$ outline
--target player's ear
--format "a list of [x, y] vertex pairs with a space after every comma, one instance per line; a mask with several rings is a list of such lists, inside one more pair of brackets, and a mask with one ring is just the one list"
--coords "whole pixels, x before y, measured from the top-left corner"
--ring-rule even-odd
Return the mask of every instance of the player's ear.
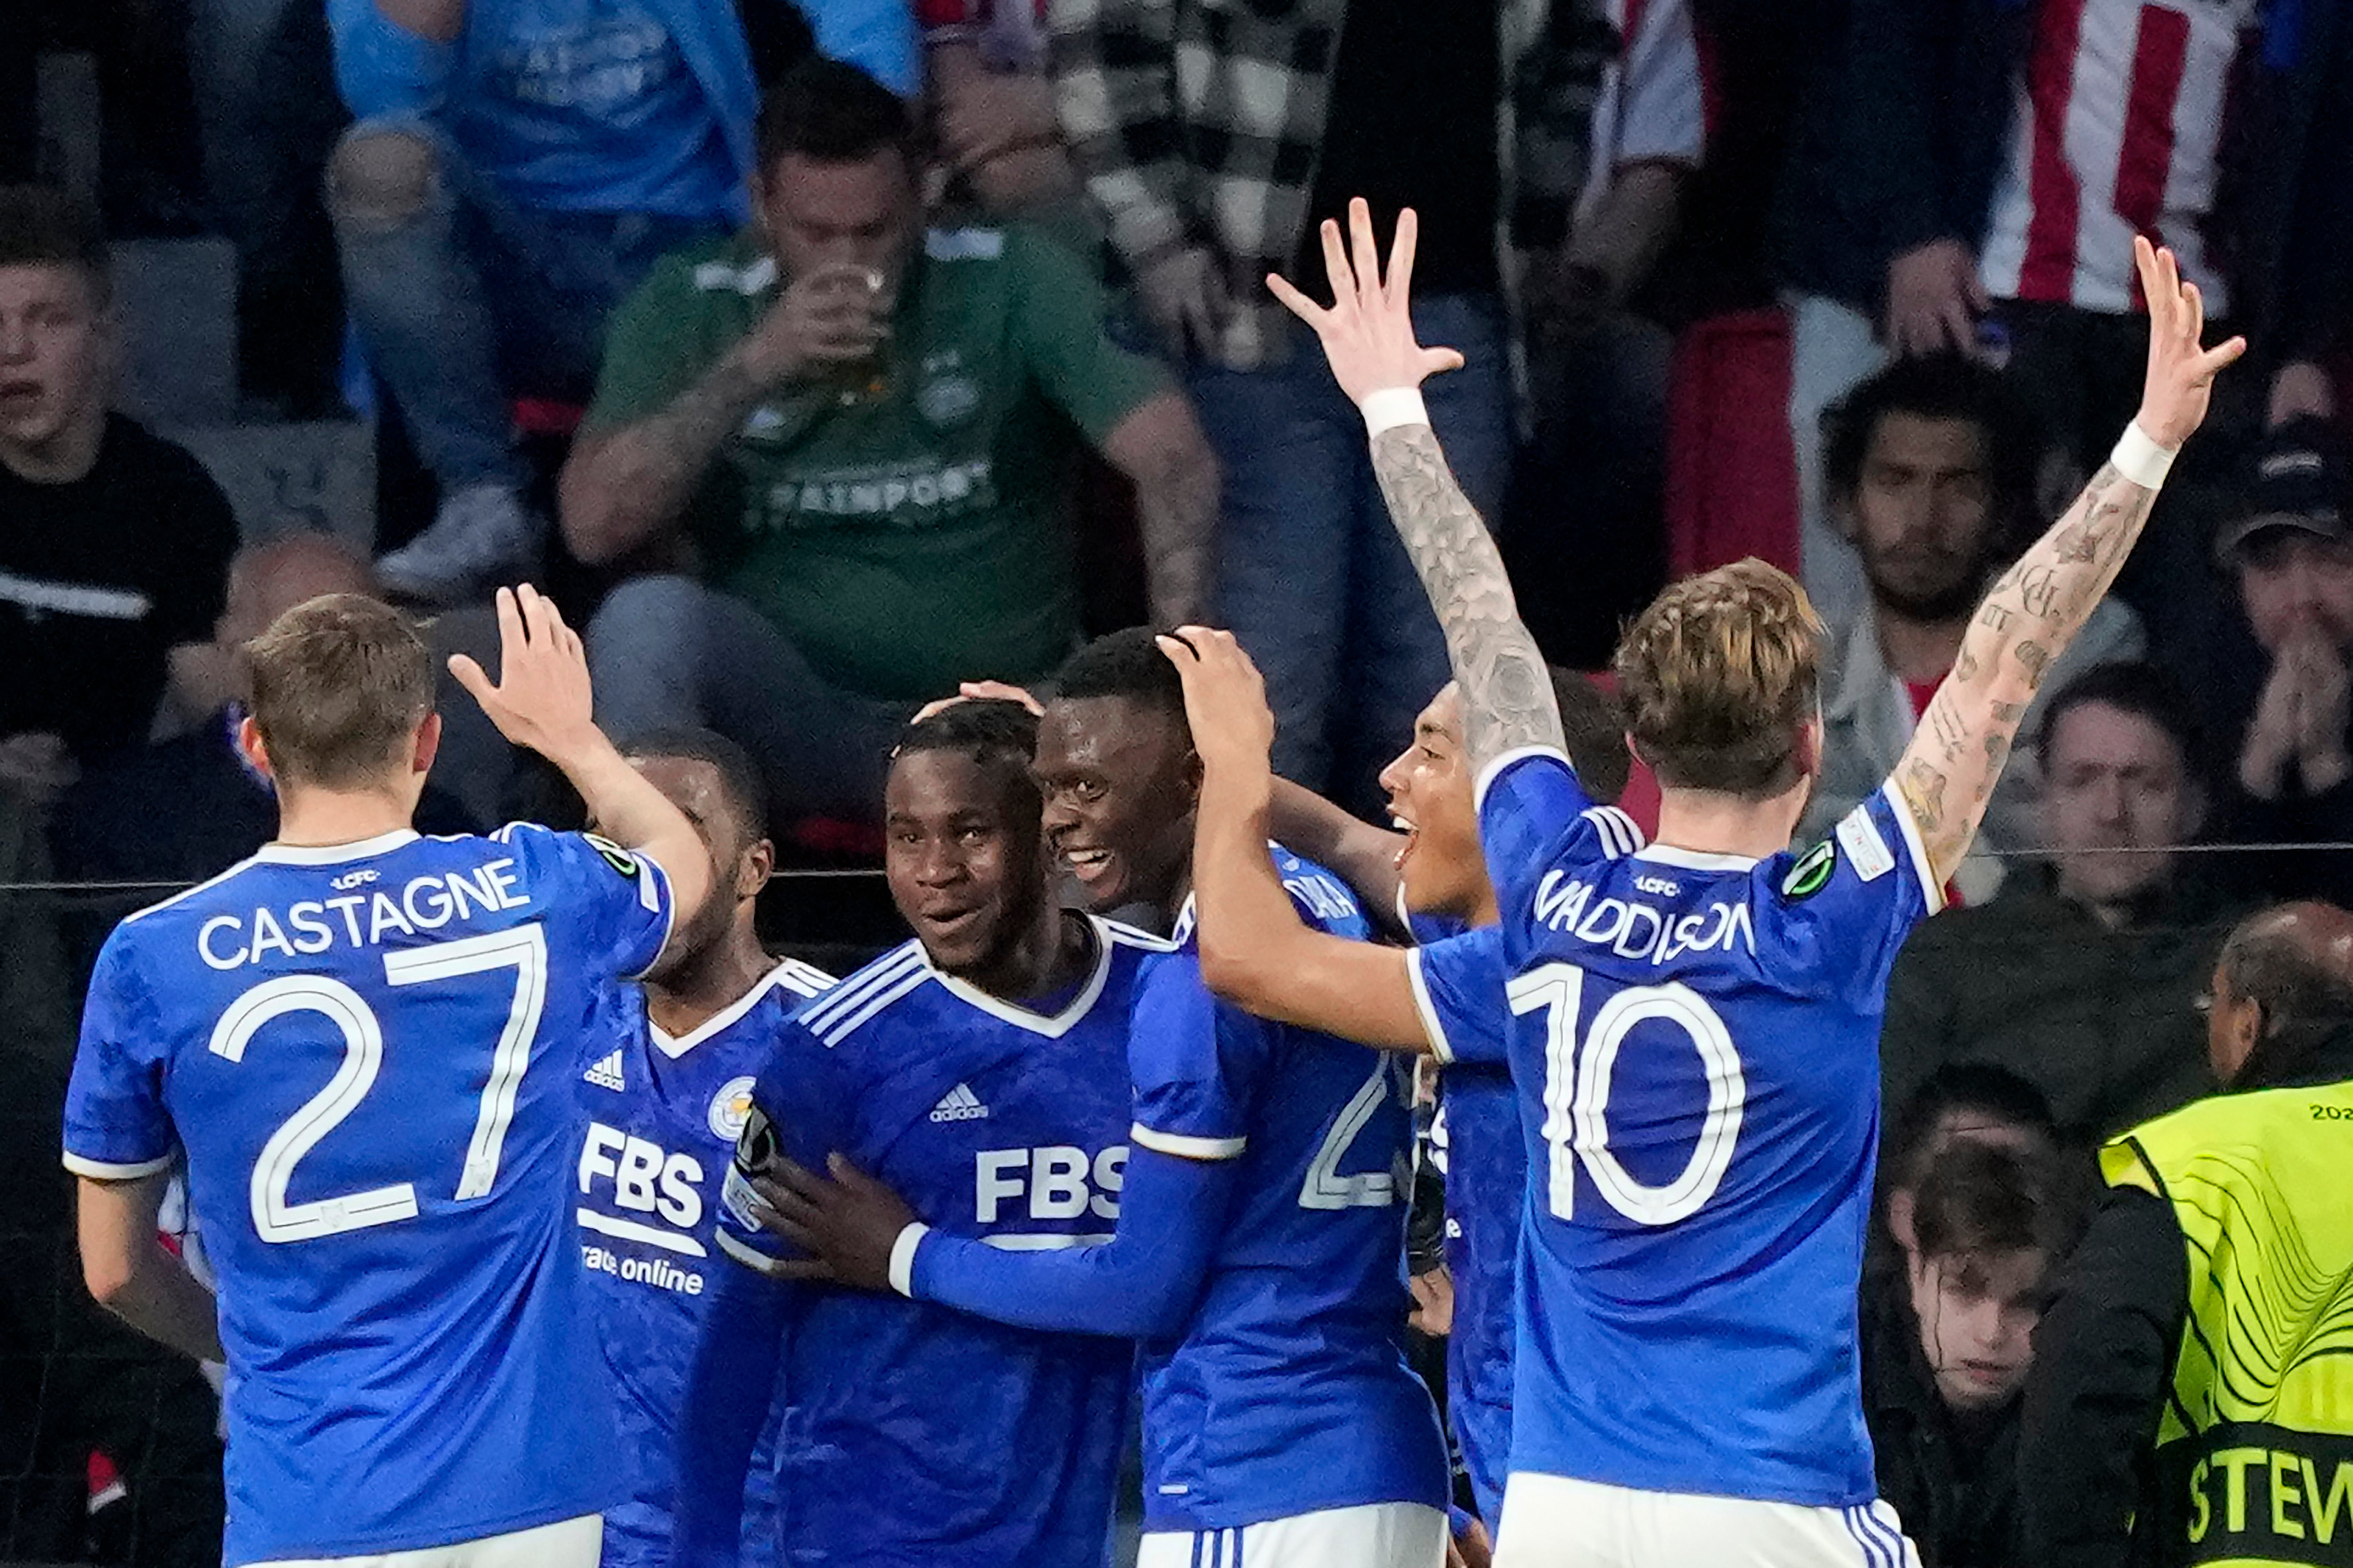
[[251, 765], [264, 776], [275, 780], [275, 774], [261, 731], [253, 717], [248, 713], [240, 720], [237, 738], [238, 750]]
[[1800, 776], [1810, 779], [1819, 777], [1821, 768], [1824, 737], [1824, 725], [1818, 707], [1800, 726], [1797, 739], [1796, 762]]
[[421, 776], [430, 772], [442, 737], [442, 725], [438, 712], [429, 712], [417, 727], [413, 738], [410, 770], [414, 774]]
[[764, 836], [744, 852], [736, 866], [735, 890], [738, 900], [755, 897], [766, 885], [774, 874], [776, 860], [775, 845]]

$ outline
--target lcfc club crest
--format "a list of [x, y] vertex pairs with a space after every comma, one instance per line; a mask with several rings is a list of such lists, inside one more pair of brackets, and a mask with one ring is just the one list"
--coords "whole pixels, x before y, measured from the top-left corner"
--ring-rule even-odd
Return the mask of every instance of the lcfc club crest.
[[738, 1142], [748, 1122], [755, 1080], [751, 1075], [732, 1079], [719, 1089], [709, 1106], [707, 1122], [712, 1133], [731, 1146]]

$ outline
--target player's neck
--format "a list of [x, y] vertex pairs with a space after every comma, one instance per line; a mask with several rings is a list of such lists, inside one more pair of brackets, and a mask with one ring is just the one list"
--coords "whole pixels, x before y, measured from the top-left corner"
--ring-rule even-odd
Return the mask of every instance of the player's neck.
[[275, 842], [290, 847], [323, 847], [361, 842], [411, 826], [415, 803], [380, 790], [333, 791], [307, 786], [280, 795], [280, 824]]
[[1662, 788], [1656, 843], [1662, 847], [1694, 852], [1763, 859], [1788, 848], [1804, 803], [1805, 780], [1801, 779], [1788, 792], [1761, 801], [1715, 791]]
[[674, 1038], [688, 1034], [744, 997], [776, 966], [776, 960], [761, 946], [748, 914], [733, 924], [726, 938], [691, 958], [659, 984], [649, 983], [645, 988], [650, 1021]]
[[1968, 624], [1969, 611], [1949, 618], [1915, 619], [1882, 605], [1873, 615], [1882, 654], [1888, 669], [1899, 679], [1913, 684], [1941, 680], [1956, 662]]
[[957, 976], [990, 996], [1020, 1005], [1073, 985], [1093, 956], [1092, 928], [1076, 913], [1050, 903], [1021, 939], [987, 968]]

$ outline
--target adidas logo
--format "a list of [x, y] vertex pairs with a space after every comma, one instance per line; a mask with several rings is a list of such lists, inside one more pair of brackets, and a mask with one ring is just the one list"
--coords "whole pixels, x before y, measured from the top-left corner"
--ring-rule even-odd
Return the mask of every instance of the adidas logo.
[[987, 1108], [978, 1100], [967, 1084], [960, 1082], [932, 1109], [930, 1119], [934, 1124], [984, 1119], [989, 1115]]
[[586, 1069], [583, 1076], [585, 1081], [614, 1091], [625, 1091], [626, 1087], [622, 1073], [623, 1052], [617, 1048]]

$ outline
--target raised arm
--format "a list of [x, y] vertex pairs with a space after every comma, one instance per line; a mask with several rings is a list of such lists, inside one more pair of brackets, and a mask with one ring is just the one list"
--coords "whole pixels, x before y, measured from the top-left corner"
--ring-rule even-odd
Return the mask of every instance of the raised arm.
[[1370, 432], [1373, 466], [1394, 521], [1442, 626], [1464, 710], [1467, 750], [1479, 774], [1497, 757], [1524, 747], [1564, 748], [1563, 731], [1545, 659], [1519, 616], [1503, 562], [1485, 526], [1451, 476], [1417, 391], [1425, 377], [1461, 367], [1462, 356], [1450, 349], [1424, 349], [1414, 340], [1409, 293], [1418, 221], [1410, 208], [1400, 213], [1386, 281], [1381, 275], [1368, 207], [1358, 198], [1349, 205], [1354, 261], [1335, 223], [1324, 222], [1321, 236], [1335, 303], [1323, 309], [1278, 276], [1266, 280], [1277, 298], [1316, 331], [1339, 385], [1363, 411]]
[[448, 668], [508, 741], [541, 753], [567, 777], [606, 834], [659, 865], [670, 881], [674, 912], [672, 933], [691, 931], [712, 884], [710, 849], [692, 822], [628, 763], [593, 721], [590, 683], [580, 637], [565, 623], [553, 603], [527, 585], [498, 591], [496, 605], [501, 647], [500, 681], [494, 685], [477, 661], [465, 655], [453, 656]]
[[1402, 951], [1338, 937], [1305, 925], [1276, 873], [1267, 849], [1274, 781], [1269, 758], [1274, 721], [1265, 701], [1262, 679], [1230, 633], [1192, 626], [1158, 640], [1182, 677], [1195, 747], [1204, 764], [1192, 864], [1202, 977], [1216, 994], [1260, 1017], [1302, 1026], [1387, 1048], [1424, 1051], [1430, 1046]]
[[2138, 539], [2175, 453], [2205, 418], [2214, 376], [2244, 352], [2245, 341], [2235, 337], [2209, 351], [2201, 346], [2202, 304], [2196, 286], [2180, 280], [2172, 255], [2136, 237], [2136, 259], [2151, 315], [2147, 366], [2142, 407], [2113, 453], [2066, 513], [1994, 584], [1966, 633], [1953, 669], [1932, 698], [1893, 777], [1920, 828], [1936, 878], [1948, 879], [1967, 853], [2006, 762], [2021, 721], [2048, 668], [2082, 628]]

